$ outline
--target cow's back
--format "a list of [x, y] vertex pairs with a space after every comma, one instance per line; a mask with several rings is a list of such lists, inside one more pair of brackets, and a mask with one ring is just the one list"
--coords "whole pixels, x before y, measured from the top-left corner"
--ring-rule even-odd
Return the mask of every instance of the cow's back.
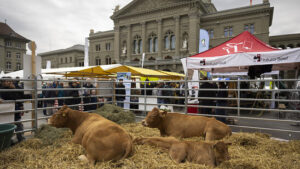
[[189, 137], [199, 136], [203, 136], [205, 135], [204, 130], [205, 132], [206, 123], [208, 118], [207, 117], [199, 116], [194, 116], [176, 113], [168, 113], [166, 117], [164, 118], [162, 127], [165, 131], [168, 136], [180, 137], [184, 138]]
[[112, 160], [118, 160], [127, 157], [131, 153], [133, 148], [131, 136], [125, 131], [122, 127], [115, 123], [106, 119], [99, 115], [95, 114], [90, 114], [90, 116], [82, 123], [78, 132], [82, 132], [82, 146], [89, 151], [94, 152], [95, 156], [97, 156], [96, 150], [100, 148], [105, 152], [101, 152], [108, 155], [105, 156], [101, 155], [102, 159], [97, 160], [105, 160], [103, 161]]
[[197, 116], [175, 113], [168, 113], [164, 119], [163, 120], [160, 130], [168, 136], [180, 137], [185, 138], [199, 136], [204, 136], [210, 140], [222, 139], [223, 137], [232, 135], [231, 134], [231, 129], [225, 124], [219, 121], [214, 118], [210, 118], [203, 116]]

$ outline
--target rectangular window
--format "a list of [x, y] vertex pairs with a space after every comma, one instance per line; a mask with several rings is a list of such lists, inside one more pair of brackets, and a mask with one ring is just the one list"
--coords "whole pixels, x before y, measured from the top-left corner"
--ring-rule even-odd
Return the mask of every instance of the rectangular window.
[[6, 58], [7, 56], [7, 58], [11, 58], [11, 52], [7, 52]]
[[210, 39], [214, 38], [214, 31], [215, 30], [211, 29], [209, 30], [208, 31], [209, 37]]
[[68, 59], [66, 57], [65, 59], [65, 63], [68, 63]]
[[158, 40], [155, 36], [154, 41], [154, 52], [157, 52], [158, 50]]
[[251, 24], [250, 27], [250, 33], [253, 34], [254, 34], [255, 30], [254, 24]]
[[21, 58], [21, 54], [20, 53], [16, 53], [16, 58], [19, 59]]
[[232, 37], [233, 35], [233, 27], [231, 26], [227, 27], [225, 27], [224, 30], [224, 37]]
[[176, 45], [176, 38], [173, 34], [171, 37], [171, 49], [174, 50]]
[[97, 58], [96, 61], [96, 65], [101, 65], [101, 59]]
[[169, 36], [166, 36], [165, 39], [165, 49], [168, 50], [170, 49], [170, 43]]
[[249, 25], [245, 25], [244, 27], [244, 31], [248, 31], [249, 29]]
[[148, 52], [152, 53], [153, 51], [153, 39], [151, 37], [148, 42], [149, 44], [149, 48], [148, 46], [149, 50]]
[[100, 44], [97, 44], [95, 48], [96, 48], [96, 51], [100, 51], [101, 49], [101, 48]]
[[143, 49], [142, 42], [142, 40], [139, 40], [139, 53], [142, 53]]
[[233, 28], [231, 27], [229, 27], [229, 36], [232, 37], [233, 35]]
[[84, 66], [84, 62], [79, 62], [79, 67], [83, 67]]
[[6, 62], [6, 69], [9, 69], [10, 71], [11, 67], [11, 62]]
[[5, 46], [10, 47], [12, 46], [12, 42], [10, 41], [6, 41], [5, 44]]
[[70, 57], [70, 63], [72, 63], [73, 59], [72, 61], [72, 57]]
[[61, 58], [61, 63], [63, 63], [63, 58]]
[[17, 63], [16, 68], [16, 70], [21, 70], [21, 63]]
[[106, 51], [110, 51], [111, 49], [110, 43], [106, 43]]
[[18, 48], [21, 48], [21, 43], [16, 43], [16, 47]]
[[111, 58], [109, 57], [107, 59], [106, 57], [106, 62], [107, 66], [109, 64], [111, 64]]

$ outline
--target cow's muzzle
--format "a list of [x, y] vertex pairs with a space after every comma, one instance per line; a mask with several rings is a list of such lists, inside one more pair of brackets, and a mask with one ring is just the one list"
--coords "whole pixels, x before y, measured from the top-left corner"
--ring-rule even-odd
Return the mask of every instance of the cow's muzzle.
[[144, 126], [147, 127], [148, 125], [146, 121], [144, 120], [140, 123]]

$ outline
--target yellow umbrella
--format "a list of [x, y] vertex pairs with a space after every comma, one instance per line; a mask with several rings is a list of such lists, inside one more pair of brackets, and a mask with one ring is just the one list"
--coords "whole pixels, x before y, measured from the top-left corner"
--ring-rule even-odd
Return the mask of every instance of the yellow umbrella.
[[84, 68], [80, 70], [72, 71], [64, 75], [67, 77], [107, 77], [107, 76], [112, 74], [105, 71], [99, 66], [94, 66], [96, 67], [91, 67], [84, 69]]
[[158, 71], [153, 70], [144, 68], [141, 68], [129, 66], [122, 65], [108, 70], [105, 71], [110, 73], [127, 72], [131, 72], [131, 75], [135, 76], [152, 77], [166, 77], [169, 75], [160, 72]]

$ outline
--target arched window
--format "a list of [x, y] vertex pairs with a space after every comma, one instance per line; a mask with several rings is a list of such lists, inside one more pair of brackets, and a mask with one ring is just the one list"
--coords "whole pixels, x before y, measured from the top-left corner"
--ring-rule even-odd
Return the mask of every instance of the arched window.
[[147, 60], [152, 61], [157, 60], [153, 57], [151, 57]]
[[16, 66], [16, 70], [21, 70], [21, 63], [17, 63]]
[[175, 48], [176, 40], [175, 35], [172, 35], [171, 38], [171, 49], [174, 50]]
[[149, 35], [148, 44], [148, 52], [153, 53], [153, 52], [157, 52], [157, 48], [158, 46], [157, 42], [157, 38], [156, 34], [152, 33]]
[[96, 65], [101, 65], [101, 59], [100, 58], [96, 58]]
[[154, 52], [158, 52], [158, 38], [156, 36], [154, 39]]
[[140, 36], [138, 35], [137, 34], [134, 38], [133, 45], [133, 54], [138, 54], [142, 53], [142, 40]]
[[279, 45], [278, 47], [282, 49], [286, 49], [285, 45]]
[[164, 41], [165, 45], [165, 49], [168, 50], [174, 50], [176, 45], [176, 39], [174, 33], [171, 31], [167, 31], [165, 35]]
[[112, 63], [110, 56], [106, 56], [105, 62], [106, 60], [106, 65], [108, 65]]
[[166, 56], [165, 59], [167, 60], [171, 60], [173, 58], [170, 56]]
[[137, 58], [136, 58], [132, 61], [137, 62], [141, 61]]
[[293, 48], [294, 48], [294, 45], [292, 44], [290, 44], [286, 47]]
[[6, 69], [9, 69], [10, 71], [11, 67], [11, 62], [6, 62]]

